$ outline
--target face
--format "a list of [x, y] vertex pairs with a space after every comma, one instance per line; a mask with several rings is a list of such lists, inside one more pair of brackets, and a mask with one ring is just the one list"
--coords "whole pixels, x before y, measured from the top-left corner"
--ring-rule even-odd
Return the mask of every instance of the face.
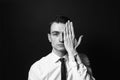
[[55, 50], [60, 51], [65, 51], [64, 42], [64, 34], [65, 24], [63, 23], [59, 23], [53, 22], [55, 23], [52, 23], [51, 27], [50, 34], [48, 34], [48, 38], [51, 43], [52, 46]]

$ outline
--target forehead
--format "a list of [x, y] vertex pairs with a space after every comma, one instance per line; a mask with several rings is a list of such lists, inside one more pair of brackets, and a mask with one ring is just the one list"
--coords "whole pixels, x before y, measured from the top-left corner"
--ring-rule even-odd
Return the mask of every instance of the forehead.
[[54, 22], [51, 26], [51, 31], [50, 32], [58, 31], [59, 32], [63, 32], [65, 28], [65, 24], [63, 23], [58, 23]]

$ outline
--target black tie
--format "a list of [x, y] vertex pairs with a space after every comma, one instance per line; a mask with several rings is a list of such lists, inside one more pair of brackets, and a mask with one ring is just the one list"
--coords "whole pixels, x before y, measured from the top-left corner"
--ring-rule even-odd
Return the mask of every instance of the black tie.
[[61, 80], [66, 80], [66, 71], [67, 73], [66, 69], [65, 60], [64, 58], [60, 58], [61, 64]]

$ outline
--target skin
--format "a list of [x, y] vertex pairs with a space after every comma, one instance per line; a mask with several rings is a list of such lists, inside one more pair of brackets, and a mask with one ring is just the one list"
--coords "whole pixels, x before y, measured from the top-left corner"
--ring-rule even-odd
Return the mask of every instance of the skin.
[[65, 23], [67, 24], [62, 23], [58, 23], [54, 22], [51, 26], [50, 34], [48, 34], [48, 37], [49, 43], [50, 41], [53, 48], [53, 52], [55, 52], [55, 54], [61, 57], [65, 55], [67, 52], [70, 60], [74, 60], [74, 56], [76, 52], [77, 53], [76, 49], [79, 45], [81, 41], [82, 36], [80, 36], [78, 42], [75, 38], [73, 26], [73, 23], [69, 21], [67, 22]]

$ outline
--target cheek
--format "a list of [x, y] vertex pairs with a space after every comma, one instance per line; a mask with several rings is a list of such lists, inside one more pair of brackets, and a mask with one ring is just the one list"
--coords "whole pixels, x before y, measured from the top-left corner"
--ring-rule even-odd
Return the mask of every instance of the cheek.
[[55, 44], [53, 45], [57, 44], [58, 40], [58, 38], [56, 37], [52, 37], [51, 41], [52, 39], [52, 44]]

